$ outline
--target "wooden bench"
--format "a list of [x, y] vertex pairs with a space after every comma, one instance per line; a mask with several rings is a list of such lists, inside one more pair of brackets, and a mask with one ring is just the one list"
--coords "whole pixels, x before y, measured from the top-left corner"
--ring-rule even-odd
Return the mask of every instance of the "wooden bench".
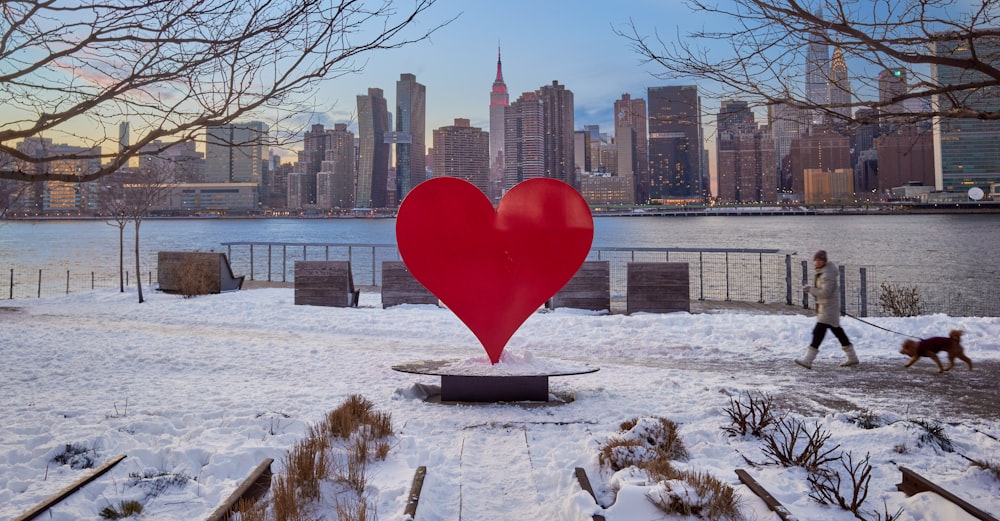
[[227, 257], [224, 253], [204, 252], [190, 252], [162, 251], [158, 253], [157, 270], [158, 290], [169, 293], [178, 293], [190, 296], [241, 290], [245, 276], [234, 276]]
[[294, 267], [294, 305], [310, 305], [336, 307], [357, 307], [360, 293], [354, 286], [351, 268], [349, 261], [296, 261]]
[[428, 304], [439, 305], [439, 298], [431, 292], [418, 281], [413, 276], [402, 261], [383, 261], [382, 266], [382, 277], [381, 296], [383, 308], [404, 304]]
[[653, 263], [633, 262], [627, 264], [627, 313], [644, 312], [665, 313], [681, 311], [690, 312], [690, 299], [689, 268], [687, 263], [651, 262]]
[[547, 308], [552, 309], [563, 307], [596, 311], [605, 310], [610, 312], [611, 308], [610, 299], [610, 261], [586, 261], [564, 287], [551, 298], [546, 304]]

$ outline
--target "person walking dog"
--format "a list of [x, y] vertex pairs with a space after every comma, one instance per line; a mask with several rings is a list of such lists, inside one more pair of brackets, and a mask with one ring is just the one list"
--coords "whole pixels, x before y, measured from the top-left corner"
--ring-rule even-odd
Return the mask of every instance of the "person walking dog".
[[840, 300], [838, 282], [839, 271], [836, 265], [828, 260], [826, 250], [818, 250], [813, 257], [815, 269], [814, 285], [802, 287], [803, 291], [814, 297], [816, 304], [816, 318], [817, 322], [812, 333], [812, 340], [803, 357], [795, 359], [795, 363], [807, 369], [811, 369], [814, 360], [819, 352], [819, 347], [827, 331], [831, 330], [840, 343], [847, 358], [838, 365], [846, 367], [860, 364], [854, 348], [840, 324]]

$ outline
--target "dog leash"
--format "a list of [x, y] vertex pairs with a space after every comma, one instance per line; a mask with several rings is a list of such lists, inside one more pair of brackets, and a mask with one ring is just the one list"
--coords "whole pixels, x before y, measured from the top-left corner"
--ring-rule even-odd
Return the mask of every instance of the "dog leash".
[[848, 313], [844, 314], [849, 317], [876, 328], [881, 329], [888, 332], [918, 340], [923, 340], [922, 338], [892, 330], [864, 320], [852, 315]]

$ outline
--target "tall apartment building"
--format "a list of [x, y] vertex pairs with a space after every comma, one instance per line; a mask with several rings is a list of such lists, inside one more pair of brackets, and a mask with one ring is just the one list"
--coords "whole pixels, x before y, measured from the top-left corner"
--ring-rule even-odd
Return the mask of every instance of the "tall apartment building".
[[[967, 192], [975, 186], [989, 193], [992, 183], [1000, 183], [1000, 148], [996, 145], [1000, 132], [1000, 121], [968, 118], [935, 118], [933, 122], [936, 163], [936, 186], [938, 190]], [[960, 40], [945, 40], [935, 42], [933, 51], [937, 56], [969, 59], [974, 51], [978, 59], [995, 66], [1000, 65], [1000, 37], [975, 39], [973, 50], [968, 42]], [[1000, 111], [1000, 87], [992, 86], [952, 93], [967, 106], [977, 110]], [[986, 77], [978, 71], [942, 65], [932, 65], [931, 76], [935, 83], [942, 85], [958, 85]], [[943, 110], [950, 108], [949, 101], [943, 96], [935, 96], [932, 103]]]
[[211, 183], [241, 182], [261, 184], [264, 163], [266, 159], [265, 151], [269, 129], [266, 124], [258, 121], [246, 123], [237, 123], [214, 127], [210, 127], [206, 130], [205, 161], [205, 181]]
[[490, 148], [491, 136], [480, 128], [471, 126], [469, 119], [455, 118], [454, 125], [437, 128], [433, 131], [434, 171], [435, 177], [455, 177], [468, 181], [488, 195], [490, 188]]
[[393, 141], [396, 145], [396, 196], [398, 201], [402, 201], [407, 193], [426, 179], [426, 87], [417, 82], [414, 74], [403, 73], [397, 82], [395, 119], [396, 125]]
[[579, 190], [580, 182], [575, 173], [574, 148], [574, 97], [572, 92], [554, 80], [551, 85], [542, 86], [537, 92], [542, 102], [544, 117], [544, 159], [545, 177], [556, 179], [562, 181]]
[[754, 119], [754, 115], [748, 104], [742, 101], [725, 101], [717, 117], [717, 167], [718, 195], [721, 200], [728, 202], [750, 203], [759, 202], [775, 202], [777, 198], [777, 173], [774, 167], [776, 150], [768, 128], [760, 129]]
[[708, 186], [703, 186], [703, 170], [702, 163], [703, 153], [700, 98], [696, 86], [667, 86], [663, 87], [649, 87], [647, 96], [649, 127], [650, 202], [684, 202], [703, 201]]
[[357, 170], [354, 133], [348, 130], [346, 124], [338, 123], [333, 130], [326, 130], [326, 137], [325, 156], [320, 166], [320, 170], [316, 175], [317, 196], [316, 203], [319, 208], [327, 209], [334, 208], [350, 208], [354, 207], [355, 181], [357, 177]]
[[[31, 183], [20, 196], [11, 210], [17, 212], [40, 213], [74, 213], [96, 209], [98, 183], [74, 183], [58, 181], [46, 181], [39, 183]], [[89, 148], [53, 143], [50, 138], [26, 138], [15, 146], [19, 152], [37, 159], [51, 158], [76, 154], [87, 155], [100, 155], [100, 147]], [[85, 174], [92, 173], [100, 169], [100, 158], [91, 159], [53, 159], [49, 161], [28, 164], [24, 169], [32, 173]]]
[[490, 145], [489, 159], [490, 165], [490, 187], [487, 193], [491, 201], [498, 202], [503, 190], [504, 154], [504, 130], [506, 109], [509, 105], [509, 97], [506, 85], [502, 76], [502, 66], [498, 47], [497, 70], [496, 77], [492, 85], [490, 97], [490, 127], [489, 131]]
[[505, 161], [504, 180], [504, 191], [525, 180], [544, 177], [546, 173], [544, 160], [545, 140], [545, 120], [542, 98], [535, 92], [525, 92], [516, 100], [510, 104], [506, 111], [504, 133], [504, 157]]
[[614, 104], [615, 123], [614, 132], [616, 142], [618, 163], [616, 171], [618, 175], [632, 175], [635, 189], [634, 200], [638, 203], [645, 203], [649, 196], [649, 176], [647, 118], [646, 101], [642, 99], [632, 99], [629, 93], [624, 93]]
[[366, 208], [383, 208], [387, 206], [387, 188], [390, 154], [389, 145], [384, 139], [389, 127], [389, 118], [386, 100], [381, 89], [369, 87], [368, 94], [357, 96], [358, 116], [358, 170], [355, 197], [355, 206]]

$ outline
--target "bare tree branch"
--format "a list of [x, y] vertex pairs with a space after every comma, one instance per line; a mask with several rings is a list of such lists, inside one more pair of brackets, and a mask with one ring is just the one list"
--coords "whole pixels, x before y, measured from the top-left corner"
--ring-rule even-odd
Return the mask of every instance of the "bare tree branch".
[[[184, 0], [54, 2], [50, 1], [4, 0], [0, 7], [0, 102], [14, 119], [0, 124], [0, 180], [85, 182], [114, 172], [137, 156], [162, 152], [170, 142], [196, 140], [208, 126], [219, 126], [267, 113], [271, 129], [278, 129], [294, 115], [309, 110], [308, 98], [320, 82], [356, 72], [365, 66], [361, 57], [423, 40], [442, 25], [411, 35], [409, 30], [418, 16], [433, 5], [436, 0], [414, 0], [405, 10], [389, 0], [366, 2], [358, 0], [211, 0], [197, 3]], [[31, 137], [82, 143], [81, 151], [40, 158], [19, 150], [15, 142]], [[100, 159], [100, 168], [74, 175], [48, 171], [45, 165], [52, 161]], [[134, 141], [120, 151], [118, 137], [104, 130], [127, 119], [131, 125]], [[283, 137], [279, 131], [274, 137], [276, 145], [292, 134], [291, 130]], [[152, 146], [157, 140], [168, 144]]]
[[[983, 93], [1000, 93], [1000, 0], [983, 0], [972, 10], [958, 0], [744, 0], [687, 0], [686, 4], [708, 24], [717, 23], [726, 30], [693, 29], [670, 42], [654, 31], [652, 36], [644, 33], [635, 21], [617, 33], [628, 40], [639, 55], [661, 66], [663, 79], [699, 80], [699, 89], [713, 98], [746, 100], [754, 106], [784, 104], [850, 123], [913, 122], [938, 117], [1000, 120], [996, 104], [981, 104]], [[818, 103], [808, 98], [803, 88], [806, 43], [811, 37], [843, 52], [852, 83], [850, 102]], [[906, 69], [907, 88], [886, 99], [879, 99], [878, 74], [892, 69]], [[940, 101], [917, 110], [902, 108], [906, 100], [930, 101], [934, 96]], [[935, 67], [962, 71], [944, 83], [933, 74]]]

